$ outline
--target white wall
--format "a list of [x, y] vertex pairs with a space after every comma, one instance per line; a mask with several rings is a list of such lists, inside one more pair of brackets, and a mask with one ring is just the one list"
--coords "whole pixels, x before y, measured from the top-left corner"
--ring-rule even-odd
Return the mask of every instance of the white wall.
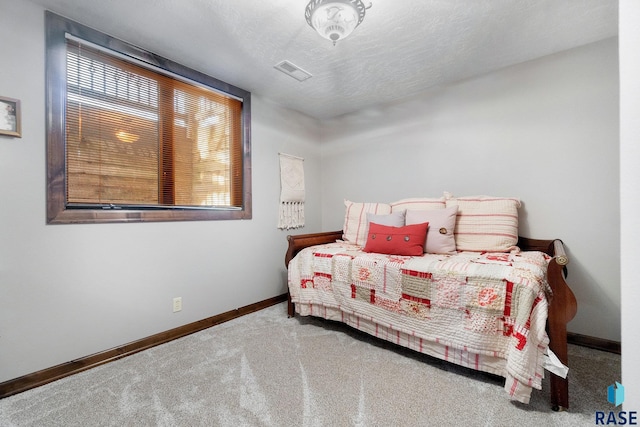
[[619, 7], [620, 56], [621, 130], [620, 154], [621, 158], [621, 243], [622, 257], [621, 262], [622, 314], [623, 318], [622, 335], [624, 344], [622, 348], [622, 383], [626, 386], [624, 407], [626, 411], [640, 410], [640, 369], [637, 362], [640, 351], [640, 340], [638, 340], [638, 324], [640, 324], [640, 311], [637, 306], [640, 301], [640, 288], [637, 281], [640, 276], [640, 264], [637, 259], [640, 254], [640, 218], [638, 214], [640, 210], [640, 171], [638, 164], [640, 157], [640, 68], [640, 25], [640, 3], [635, 0], [621, 0]]
[[570, 256], [568, 281], [579, 301], [578, 315], [569, 325], [569, 331], [612, 340], [620, 340], [619, 197], [619, 107], [617, 38], [607, 40], [509, 68], [428, 92], [409, 100], [323, 122], [323, 225], [325, 229], [341, 229], [344, 212], [343, 199], [389, 202], [405, 197], [440, 196], [445, 190], [459, 196], [483, 194], [520, 197], [522, 201], [520, 235], [536, 238], [562, 238]]
[[[45, 225], [45, 164], [44, 10], [28, 2], [0, 0], [0, 59], [0, 95], [22, 100], [23, 138], [0, 137], [0, 332], [0, 382], [111, 348], [166, 330], [266, 299], [286, 292], [284, 257], [287, 231], [277, 230], [279, 185], [278, 151], [304, 156], [308, 195], [306, 232], [320, 232], [320, 170], [317, 121], [252, 97], [253, 220], [241, 221], [83, 225]], [[183, 297], [183, 311], [173, 314], [171, 303], [174, 296]]]

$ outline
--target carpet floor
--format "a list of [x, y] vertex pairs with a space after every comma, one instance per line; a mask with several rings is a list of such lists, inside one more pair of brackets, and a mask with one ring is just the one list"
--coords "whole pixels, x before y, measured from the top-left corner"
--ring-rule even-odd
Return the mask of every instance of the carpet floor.
[[620, 355], [570, 345], [570, 410], [561, 413], [550, 410], [548, 374], [541, 390], [534, 390], [529, 405], [511, 402], [503, 388], [503, 380], [495, 376], [476, 372], [380, 341], [340, 324], [313, 318], [287, 318], [283, 303], [55, 382], [0, 400], [0, 426], [271, 426], [586, 426], [595, 425], [595, 412], [615, 410], [607, 400], [607, 387], [620, 379]]

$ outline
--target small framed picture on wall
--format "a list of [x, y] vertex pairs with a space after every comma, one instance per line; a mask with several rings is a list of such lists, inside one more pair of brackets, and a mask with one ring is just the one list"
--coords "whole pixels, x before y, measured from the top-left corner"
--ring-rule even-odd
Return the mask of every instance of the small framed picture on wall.
[[17, 137], [21, 137], [21, 116], [20, 101], [16, 99], [0, 96], [0, 135], [4, 135]]

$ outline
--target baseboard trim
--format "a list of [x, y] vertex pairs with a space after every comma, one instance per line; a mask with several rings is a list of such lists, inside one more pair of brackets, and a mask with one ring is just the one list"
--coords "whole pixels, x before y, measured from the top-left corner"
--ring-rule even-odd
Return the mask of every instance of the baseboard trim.
[[111, 349], [45, 369], [0, 383], [0, 398], [4, 398], [57, 380], [142, 351], [194, 333], [282, 302], [287, 301], [287, 293], [252, 304], [214, 316], [163, 332]]
[[621, 354], [621, 342], [615, 341], [599, 338], [569, 332], [567, 335], [567, 341], [568, 343], [599, 350], [617, 354]]

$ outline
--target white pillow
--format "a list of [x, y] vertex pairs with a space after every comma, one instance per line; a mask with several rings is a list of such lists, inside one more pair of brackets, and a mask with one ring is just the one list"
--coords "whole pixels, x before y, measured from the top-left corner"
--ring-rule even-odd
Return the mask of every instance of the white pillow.
[[405, 225], [405, 212], [407, 211], [401, 210], [403, 211], [398, 211], [387, 214], [380, 215], [371, 213], [366, 213], [367, 220], [367, 224], [374, 222], [381, 225], [397, 227], [401, 227]]
[[343, 241], [361, 246], [366, 244], [367, 230], [367, 213], [379, 215], [386, 215], [391, 213], [391, 208], [389, 204], [381, 203], [358, 203], [346, 200], [344, 202], [346, 207], [344, 224], [343, 229]]
[[405, 220], [406, 225], [418, 224], [428, 222], [429, 226], [425, 243], [425, 252], [436, 254], [456, 254], [456, 245], [454, 232], [455, 228], [458, 206], [452, 206], [444, 209], [426, 210], [421, 211], [411, 210], [407, 210]]
[[521, 205], [519, 198], [510, 198], [486, 196], [467, 196], [469, 197], [447, 198], [446, 203], [447, 207], [458, 206], [458, 211], [455, 232], [456, 247], [458, 251], [474, 251], [507, 252], [516, 248], [518, 237], [518, 209]]
[[394, 212], [404, 210], [425, 210], [444, 209], [446, 205], [444, 197], [439, 198], [409, 198], [403, 199], [390, 203], [391, 211]]

